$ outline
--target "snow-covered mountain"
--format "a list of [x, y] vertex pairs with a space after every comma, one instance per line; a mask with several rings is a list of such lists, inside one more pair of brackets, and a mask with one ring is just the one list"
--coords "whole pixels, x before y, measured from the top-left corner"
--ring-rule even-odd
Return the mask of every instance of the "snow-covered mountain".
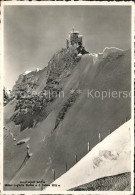
[[[91, 149], [99, 143], [99, 132], [103, 140], [108, 135], [110, 130], [112, 132], [131, 118], [131, 103], [129, 94], [131, 89], [131, 54], [130, 50], [124, 51], [115, 50], [115, 52], [110, 49], [107, 56], [91, 54], [79, 55], [73, 47], [69, 49], [63, 49], [55, 54], [49, 62], [47, 67], [41, 70], [31, 72], [25, 75], [20, 75], [18, 80], [13, 88], [15, 95], [14, 99], [9, 102], [4, 108], [4, 183], [8, 183], [12, 184], [20, 182], [22, 180], [38, 180], [42, 179], [49, 184], [53, 182], [53, 176], [52, 169], [55, 169], [57, 178], [64, 174], [66, 170], [66, 164], [68, 170], [75, 165], [75, 155], [78, 161], [82, 159], [87, 153], [87, 145], [89, 141]], [[108, 92], [117, 91], [127, 91], [127, 97], [112, 98], [108, 96], [103, 99], [99, 97], [94, 98], [87, 92], [92, 91], [93, 96], [97, 90], [100, 92], [104, 91]], [[27, 146], [31, 155], [24, 164], [27, 153]], [[102, 154], [101, 158], [106, 155], [111, 155], [107, 152]], [[17, 190], [18, 188], [14, 186], [9, 189]], [[48, 91], [54, 94], [49, 96]], [[34, 190], [39, 188], [41, 187], [34, 187]], [[20, 185], [19, 189], [24, 190]], [[112, 155], [117, 156], [114, 152]], [[32, 185], [29, 189], [33, 189]], [[9, 188], [5, 187], [6, 191]], [[16, 94], [20, 91], [20, 94]]]

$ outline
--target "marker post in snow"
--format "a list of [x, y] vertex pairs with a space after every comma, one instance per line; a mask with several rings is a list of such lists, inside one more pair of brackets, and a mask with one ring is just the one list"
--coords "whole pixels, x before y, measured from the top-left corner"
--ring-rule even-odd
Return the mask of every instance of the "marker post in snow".
[[43, 178], [41, 181], [41, 192], [43, 189]]
[[68, 168], [67, 166], [67, 162], [66, 164], [66, 173]]
[[77, 164], [78, 159], [77, 161], [77, 155], [75, 155], [75, 161]]
[[53, 178], [55, 182], [55, 169], [52, 169], [53, 174]]
[[90, 150], [90, 142], [89, 140], [87, 146], [88, 144], [88, 153]]
[[100, 143], [102, 141], [102, 137], [100, 132], [99, 134], [99, 139]]

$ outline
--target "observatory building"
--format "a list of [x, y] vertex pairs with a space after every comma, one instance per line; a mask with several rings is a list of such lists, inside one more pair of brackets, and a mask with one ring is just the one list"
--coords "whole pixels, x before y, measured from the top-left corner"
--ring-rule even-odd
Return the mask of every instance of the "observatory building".
[[69, 48], [71, 46], [76, 46], [74, 47], [82, 46], [82, 42], [83, 36], [78, 34], [80, 33], [79, 32], [74, 30], [74, 27], [71, 32], [69, 34], [69, 38], [67, 40], [67, 48]]

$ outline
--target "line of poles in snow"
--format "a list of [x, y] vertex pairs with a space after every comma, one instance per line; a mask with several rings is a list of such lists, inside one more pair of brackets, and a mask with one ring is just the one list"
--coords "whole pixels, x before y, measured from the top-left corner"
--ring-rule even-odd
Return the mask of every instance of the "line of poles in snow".
[[[91, 149], [91, 145], [90, 141], [88, 141], [87, 146], [87, 152], [90, 152], [92, 148]], [[54, 169], [52, 169], [53, 179], [55, 182], [56, 178], [56, 170]], [[103, 136], [101, 132], [100, 131], [98, 135], [99, 141], [100, 143], [103, 139]], [[74, 159], [75, 159], [75, 163], [79, 162], [78, 161], [78, 156], [79, 155], [75, 154]], [[68, 169], [68, 164], [66, 161], [65, 166], [65, 170], [67, 173]], [[111, 134], [111, 130], [109, 130], [109, 134]]]
[[[106, 131], [102, 132], [99, 132], [98, 137], [99, 142], [100, 142], [104, 139], [103, 134], [105, 132], [108, 132], [108, 131]], [[91, 151], [92, 147], [91, 148], [91, 143], [89, 140], [87, 143], [87, 152], [89, 153]], [[57, 180], [56, 179], [56, 171], [57, 170], [53, 169], [52, 170], [53, 181]], [[75, 165], [78, 161], [78, 156], [76, 153], [74, 157]], [[66, 161], [65, 166], [65, 172], [69, 171], [68, 170], [68, 164]], [[111, 131], [113, 130], [109, 129], [109, 133], [110, 134], [113, 132]], [[125, 122], [127, 122], [128, 118], [127, 116], [125, 119]], [[118, 126], [120, 126], [124, 123], [122, 123]]]

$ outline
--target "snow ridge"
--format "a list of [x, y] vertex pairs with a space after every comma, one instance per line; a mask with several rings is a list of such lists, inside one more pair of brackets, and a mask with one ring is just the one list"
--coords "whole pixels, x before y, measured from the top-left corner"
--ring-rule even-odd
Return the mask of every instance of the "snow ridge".
[[[34, 71], [29, 71], [30, 70], [26, 71], [22, 74], [25, 75], [26, 75], [32, 72]], [[40, 68], [36, 68], [36, 70], [34, 70], [35, 72], [39, 72], [41, 69]]]
[[22, 74], [25, 75], [26, 75], [30, 73], [31, 72], [33, 71], [26, 71]]

